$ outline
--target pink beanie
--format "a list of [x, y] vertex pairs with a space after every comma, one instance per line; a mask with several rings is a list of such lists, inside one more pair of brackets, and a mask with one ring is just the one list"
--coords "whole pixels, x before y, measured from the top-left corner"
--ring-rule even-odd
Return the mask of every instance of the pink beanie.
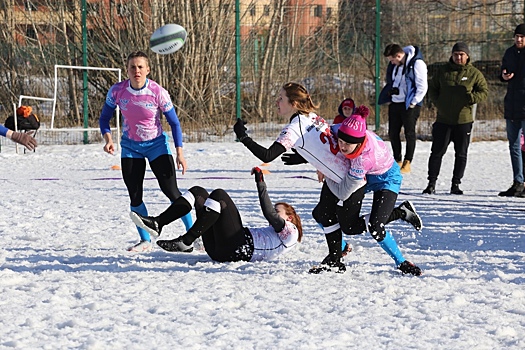
[[365, 139], [367, 127], [366, 120], [370, 112], [369, 108], [364, 105], [360, 105], [362, 106], [357, 107], [354, 113], [349, 117], [344, 120], [340, 127], [338, 131], [338, 137], [344, 141], [351, 144], [356, 144], [363, 143]]

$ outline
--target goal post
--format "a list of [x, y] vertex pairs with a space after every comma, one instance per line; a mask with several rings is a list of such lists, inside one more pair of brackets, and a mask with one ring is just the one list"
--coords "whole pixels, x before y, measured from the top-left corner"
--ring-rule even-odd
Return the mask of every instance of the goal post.
[[[91, 66], [84, 66], [62, 65], [54, 65], [54, 92], [52, 112], [50, 130], [57, 130], [74, 132], [77, 131], [95, 131], [100, 129], [98, 128], [83, 127], [79, 128], [55, 128], [56, 104], [57, 104], [59, 79], [58, 72], [59, 69], [74, 69], [84, 71], [82, 70], [105, 71], [112, 71], [117, 72], [118, 76], [118, 81], [120, 82], [122, 78], [122, 72], [120, 68], [95, 67]], [[118, 105], [116, 111], [116, 136], [117, 140], [116, 144], [117, 150], [120, 143], [120, 113]], [[87, 108], [87, 106], [83, 106], [83, 108]]]

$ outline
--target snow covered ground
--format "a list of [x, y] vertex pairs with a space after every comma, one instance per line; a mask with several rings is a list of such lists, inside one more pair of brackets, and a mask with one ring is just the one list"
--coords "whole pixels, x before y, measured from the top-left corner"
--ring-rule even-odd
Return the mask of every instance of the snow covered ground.
[[[307, 271], [327, 254], [326, 242], [310, 214], [318, 198], [320, 186], [314, 179], [314, 173], [309, 165], [289, 167], [276, 160], [267, 168], [271, 173], [265, 176], [273, 200], [285, 200], [296, 206], [304, 221], [305, 239], [295, 252], [276, 261], [253, 263], [214, 263], [202, 250], [189, 254], [168, 253], [158, 249], [143, 255], [130, 254], [124, 249], [139, 240], [128, 214], [129, 200], [120, 172], [110, 168], [121, 161], [102, 152], [102, 144], [70, 146], [41, 146], [35, 153], [15, 154], [13, 144], [3, 145], [1, 154], [0, 229], [2, 240], [0, 251], [0, 349], [414, 349], [525, 349], [525, 199], [497, 197], [498, 192], [507, 189], [513, 180], [506, 141], [473, 143], [466, 172], [462, 186], [465, 196], [448, 195], [452, 173], [453, 151], [446, 154], [435, 196], [420, 195], [425, 186], [430, 142], [418, 142], [411, 174], [406, 175], [399, 201], [411, 199], [425, 222], [420, 234], [401, 221], [389, 225], [407, 259], [416, 263], [425, 271], [422, 277], [402, 276], [392, 262], [368, 234], [348, 238], [355, 250], [345, 259], [349, 270], [344, 274], [309, 275]], [[186, 143], [185, 152], [190, 170], [183, 176], [179, 174], [179, 186], [183, 190], [198, 184], [210, 189], [222, 187], [235, 199], [247, 227], [266, 224], [259, 211], [254, 182], [248, 171], [260, 163], [241, 143]], [[144, 196], [151, 215], [160, 213], [168, 204], [148, 169]], [[165, 228], [161, 237], [172, 238], [184, 233], [179, 221]], [[363, 211], [369, 211], [369, 197]]]

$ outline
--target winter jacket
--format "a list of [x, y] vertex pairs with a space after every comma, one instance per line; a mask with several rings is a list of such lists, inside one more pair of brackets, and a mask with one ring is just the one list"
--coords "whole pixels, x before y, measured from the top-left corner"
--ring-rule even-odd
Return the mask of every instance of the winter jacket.
[[[525, 120], [525, 49], [520, 50], [514, 45], [506, 50], [502, 60], [501, 73], [505, 68], [507, 72], [514, 73], [514, 77], [507, 81], [507, 92], [504, 99], [504, 118], [512, 120]], [[501, 77], [500, 80], [505, 82]]]
[[450, 58], [447, 64], [440, 67], [438, 71], [431, 79], [428, 92], [431, 100], [437, 108], [437, 117], [436, 121], [448, 125], [455, 125], [473, 122], [472, 106], [486, 99], [488, 94], [488, 85], [482, 73], [470, 63], [470, 57], [465, 65], [458, 65]]
[[332, 124], [339, 124], [343, 122], [346, 118], [344, 115], [343, 110], [343, 103], [347, 101], [351, 101], [355, 111], [355, 104], [352, 98], [345, 98], [340, 104], [338, 108], [338, 112], [339, 114], [335, 116]]
[[[407, 110], [414, 99], [417, 105], [421, 106], [428, 88], [427, 75], [427, 67], [423, 60], [422, 54], [418, 47], [414, 46], [403, 47], [406, 57], [405, 63], [406, 67], [404, 76], [406, 81], [407, 89], [405, 96], [405, 106]], [[378, 101], [379, 105], [391, 102], [392, 99], [389, 93], [393, 86], [392, 74], [395, 67], [392, 63], [388, 64], [386, 76], [386, 86], [382, 89]], [[417, 61], [419, 67], [415, 67]]]

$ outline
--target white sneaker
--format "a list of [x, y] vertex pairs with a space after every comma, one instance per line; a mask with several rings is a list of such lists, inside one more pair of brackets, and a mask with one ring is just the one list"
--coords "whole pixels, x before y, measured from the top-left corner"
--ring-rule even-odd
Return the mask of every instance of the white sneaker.
[[147, 252], [151, 252], [153, 249], [151, 242], [147, 241], [141, 241], [135, 245], [128, 248], [127, 251], [132, 252], [143, 253]]

